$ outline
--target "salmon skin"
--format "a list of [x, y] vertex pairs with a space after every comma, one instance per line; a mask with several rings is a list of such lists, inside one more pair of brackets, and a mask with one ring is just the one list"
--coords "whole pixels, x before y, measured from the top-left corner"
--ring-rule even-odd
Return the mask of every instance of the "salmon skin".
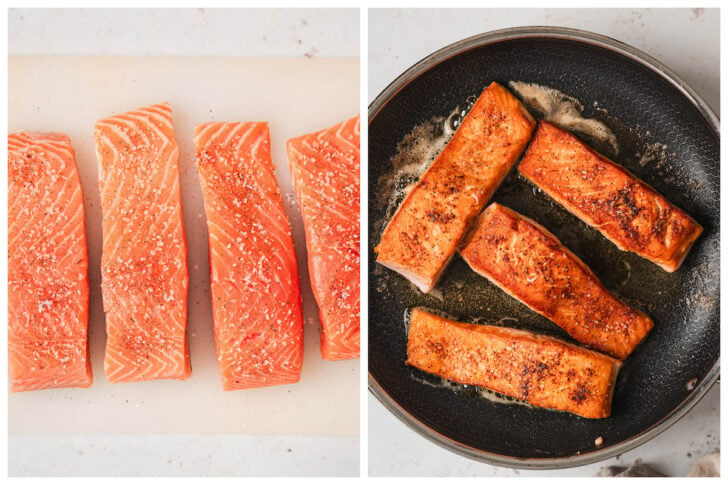
[[82, 191], [70, 139], [62, 133], [17, 133], [8, 136], [8, 328], [9, 378], [12, 392], [68, 387], [88, 387], [93, 383], [87, 338], [89, 295], [87, 246]]
[[303, 354], [303, 323], [298, 269], [289, 222], [285, 214], [271, 159], [268, 123], [218, 123], [199, 124], [195, 130], [196, 156], [205, 207], [209, 237], [212, 300], [217, 358], [224, 389], [231, 390], [294, 383], [300, 379]]
[[432, 289], [451, 259], [474, 217], [480, 212], [516, 162], [530, 138], [535, 122], [517, 98], [497, 83], [492, 83], [479, 97], [452, 138], [407, 196], [385, 228], [380, 243], [376, 248], [377, 262], [405, 276], [426, 294]]
[[461, 246], [460, 254], [471, 268], [538, 313], [550, 319], [577, 340], [595, 349], [621, 359], [625, 359], [653, 328], [653, 321], [638, 310], [620, 301], [609, 292], [590, 269], [552, 234], [534, 221], [500, 204], [493, 203], [477, 218]]
[[608, 356], [549, 337], [525, 331], [496, 326], [461, 323], [443, 318], [416, 307], [411, 313], [407, 347], [407, 364], [429, 373], [463, 384], [479, 386], [529, 403], [535, 406], [573, 413], [586, 418], [605, 418], [610, 416], [613, 391], [621, 362]]
[[177, 146], [169, 104], [164, 103], [146, 107], [100, 120], [95, 125], [95, 140], [100, 177], [99, 181], [103, 219], [103, 243], [101, 265], [103, 304], [106, 316], [107, 341], [104, 365], [107, 378], [112, 383], [161, 379], [186, 379], [191, 373], [188, 343], [186, 333], [188, 286], [187, 249], [182, 215]]
[[527, 151], [518, 169], [523, 176], [580, 219], [598, 230], [621, 250], [633, 252], [655, 263], [668, 272], [673, 272], [679, 268], [693, 244], [704, 229], [684, 211], [673, 205], [653, 189], [624, 168], [593, 150], [573, 135], [546, 122], [541, 122]]
[[287, 147], [289, 166], [297, 200], [304, 224], [311, 286], [318, 305], [321, 325], [321, 354], [323, 359], [334, 360], [358, 358], [360, 353], [360, 274], [359, 165], [360, 153], [359, 142], [360, 124], [358, 116], [321, 131], [288, 140]]

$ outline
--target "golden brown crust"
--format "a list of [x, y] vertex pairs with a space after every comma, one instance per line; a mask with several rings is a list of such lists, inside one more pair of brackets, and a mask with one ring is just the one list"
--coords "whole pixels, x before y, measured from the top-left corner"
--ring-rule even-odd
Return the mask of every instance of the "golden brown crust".
[[378, 253], [377, 262], [406, 276], [426, 293], [434, 286], [442, 271], [450, 260], [473, 218], [480, 212], [517, 160], [530, 138], [535, 122], [516, 98], [500, 85], [493, 83], [481, 95], [451, 140], [405, 199], [385, 229], [380, 244], [374, 249]]
[[459, 383], [480, 386], [530, 403], [536, 406], [569, 412], [588, 418], [604, 418], [610, 415], [615, 380], [621, 363], [611, 357], [549, 337], [502, 327], [461, 323], [439, 317], [421, 309], [412, 309], [407, 348], [407, 364]]
[[460, 253], [473, 270], [491, 281], [538, 313], [548, 318], [565, 330], [575, 339], [595, 349], [622, 359], [626, 358], [653, 328], [653, 321], [641, 312], [615, 298], [602, 284], [593, 272], [575, 255], [560, 243], [556, 237], [540, 225], [518, 213], [494, 202], [477, 218], [471, 230], [462, 243]]
[[633, 252], [657, 264], [667, 271], [673, 272], [680, 266], [692, 245], [702, 232], [702, 227], [684, 211], [673, 205], [648, 185], [637, 178], [627, 170], [594, 151], [571, 134], [545, 122], [540, 122], [532, 141], [518, 168], [521, 174], [586, 223], [595, 228], [622, 250]]

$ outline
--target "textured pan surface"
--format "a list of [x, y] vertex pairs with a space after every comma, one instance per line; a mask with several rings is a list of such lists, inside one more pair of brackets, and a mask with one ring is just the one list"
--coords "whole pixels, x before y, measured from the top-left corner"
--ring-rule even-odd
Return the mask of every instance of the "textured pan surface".
[[[539, 28], [516, 30], [464, 41], [422, 61], [390, 86], [370, 107], [369, 134], [369, 354], [370, 390], [403, 421], [432, 440], [466, 456], [490, 462], [525, 467], [565, 467], [592, 462], [618, 454], [661, 432], [691, 407], [717, 378], [719, 345], [719, 135], [707, 112], [698, 108], [667, 76], [635, 59], [640, 54], [606, 38], [569, 30]], [[462, 259], [456, 256], [431, 295], [423, 295], [403, 278], [375, 265], [374, 246], [380, 239], [385, 206], [374, 197], [383, 178], [393, 173], [391, 159], [403, 137], [419, 124], [450, 113], [495, 80], [505, 86], [512, 80], [539, 83], [579, 99], [586, 108], [584, 114], [605, 122], [617, 135], [621, 151], [615, 155], [608, 147], [594, 145], [692, 215], [705, 229], [678, 272], [671, 274], [633, 254], [619, 251], [614, 245], [511, 172], [492, 199], [534, 219], [551, 231], [595, 272], [607, 288], [653, 317], [656, 327], [623, 366], [616, 387], [611, 418], [591, 421], [568, 414], [494, 402], [482, 397], [473, 389], [451, 388], [437, 378], [403, 365], [406, 357], [405, 309], [419, 305], [443, 311], [463, 321], [474, 320], [533, 330], [570, 340], [567, 334], [469, 269]], [[647, 144], [667, 145], [665, 160], [644, 163]], [[410, 79], [411, 70], [420, 72]]]

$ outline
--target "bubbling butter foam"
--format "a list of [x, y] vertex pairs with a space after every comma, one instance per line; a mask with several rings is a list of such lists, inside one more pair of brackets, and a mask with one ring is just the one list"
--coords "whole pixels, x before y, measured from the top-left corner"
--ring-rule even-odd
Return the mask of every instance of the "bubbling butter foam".
[[510, 81], [509, 86], [527, 106], [539, 113], [543, 119], [563, 129], [578, 133], [609, 146], [613, 151], [612, 156], [619, 155], [619, 146], [615, 135], [610, 128], [600, 121], [592, 118], [587, 118], [583, 116], [584, 107], [578, 99], [567, 95], [555, 89], [533, 83], [528, 83], [517, 81]]

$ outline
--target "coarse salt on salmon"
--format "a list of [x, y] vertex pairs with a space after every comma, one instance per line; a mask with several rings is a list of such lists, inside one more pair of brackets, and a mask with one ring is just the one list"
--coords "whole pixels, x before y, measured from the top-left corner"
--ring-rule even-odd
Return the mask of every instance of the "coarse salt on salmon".
[[216, 123], [198, 125], [194, 131], [197, 162], [205, 205], [209, 238], [212, 301], [217, 359], [224, 389], [231, 390], [294, 383], [300, 379], [303, 355], [303, 322], [297, 262], [289, 222], [285, 213], [271, 158], [268, 124], [261, 122]]
[[324, 359], [335, 360], [358, 358], [360, 351], [360, 269], [359, 164], [360, 150], [359, 143], [360, 123], [358, 116], [321, 131], [288, 140], [287, 147], [289, 165], [295, 191], [305, 228], [311, 286], [319, 308], [321, 327], [321, 354]]
[[519, 101], [506, 89], [494, 82], [479, 97], [452, 138], [409, 193], [385, 228], [379, 244], [375, 249], [378, 263], [403, 275], [426, 294], [433, 288], [455, 253], [457, 246], [465, 234], [473, 219], [483, 208], [519, 158], [531, 136], [535, 121]]
[[13, 392], [65, 387], [90, 387], [92, 376], [88, 347], [88, 308], [89, 302], [88, 263], [83, 198], [71, 142], [66, 135], [55, 133], [17, 133], [8, 136], [8, 334], [9, 380]]
[[104, 364], [107, 377], [111, 383], [160, 379], [186, 379], [191, 373], [188, 343], [186, 333], [188, 286], [187, 249], [182, 215], [177, 144], [172, 124], [171, 109], [165, 102], [110, 117], [96, 122], [95, 137], [103, 218], [103, 244], [101, 264], [103, 304], [106, 316], [107, 342]]

